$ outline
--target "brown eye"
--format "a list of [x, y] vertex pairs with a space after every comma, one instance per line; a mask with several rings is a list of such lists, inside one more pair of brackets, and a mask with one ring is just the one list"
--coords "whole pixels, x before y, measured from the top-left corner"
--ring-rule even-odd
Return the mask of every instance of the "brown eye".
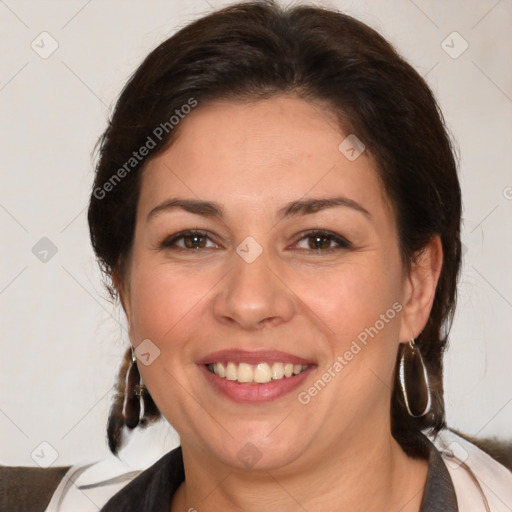
[[298, 243], [296, 244], [298, 248], [303, 249], [320, 252], [329, 252], [342, 249], [347, 249], [351, 247], [351, 244], [344, 238], [329, 232], [318, 231], [314, 231], [308, 233], [300, 239]]
[[187, 231], [179, 233], [167, 238], [160, 244], [160, 248], [181, 249], [192, 249], [217, 248], [218, 246], [212, 242], [206, 233], [193, 231]]
[[309, 243], [309, 248], [314, 250], [321, 249], [329, 249], [332, 242], [332, 240], [330, 237], [321, 235], [313, 235], [315, 236], [310, 236], [308, 237]]
[[207, 237], [202, 235], [187, 235], [182, 237], [184, 241], [184, 244], [186, 248], [191, 249], [203, 248], [207, 245], [206, 244]]

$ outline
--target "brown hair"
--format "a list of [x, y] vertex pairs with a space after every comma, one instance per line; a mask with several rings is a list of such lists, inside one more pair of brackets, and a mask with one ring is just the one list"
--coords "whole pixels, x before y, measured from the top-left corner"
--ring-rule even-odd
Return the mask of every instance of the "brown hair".
[[[377, 163], [378, 173], [395, 212], [403, 262], [406, 269], [436, 233], [441, 237], [444, 260], [432, 310], [426, 326], [416, 341], [426, 364], [430, 380], [433, 406], [429, 414], [419, 418], [411, 417], [407, 412], [396, 375], [391, 404], [392, 433], [409, 454], [416, 453], [420, 430], [429, 428], [433, 434], [445, 425], [442, 376], [442, 358], [455, 305], [457, 280], [461, 258], [460, 235], [461, 199], [455, 159], [439, 108], [429, 88], [419, 74], [373, 29], [345, 14], [313, 6], [280, 7], [272, 1], [236, 4], [203, 17], [183, 28], [151, 52], [129, 80], [121, 94], [107, 128], [99, 142], [99, 158], [88, 212], [91, 240], [112, 297], [117, 297], [111, 280], [113, 271], [120, 272], [121, 277], [133, 240], [141, 171], [147, 161], [170, 145], [177, 130], [170, 127], [169, 119], [192, 99], [200, 105], [212, 100], [250, 101], [293, 92], [307, 101], [323, 101], [336, 114], [343, 132], [357, 134]], [[149, 136], [155, 145], [146, 157], [132, 162], [133, 152], [147, 144]], [[111, 449], [117, 450], [119, 438], [110, 431]], [[154, 135], [158, 126], [166, 128], [160, 138]], [[111, 411], [119, 411], [119, 394]], [[124, 373], [119, 375], [119, 389], [123, 388]]]

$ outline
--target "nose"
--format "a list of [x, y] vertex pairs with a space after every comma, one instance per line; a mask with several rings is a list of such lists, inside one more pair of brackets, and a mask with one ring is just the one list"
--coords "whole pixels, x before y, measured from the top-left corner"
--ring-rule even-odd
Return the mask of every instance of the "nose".
[[277, 269], [272, 269], [265, 250], [256, 260], [249, 263], [237, 254], [233, 254], [233, 264], [231, 270], [223, 281], [223, 286], [215, 297], [213, 303], [213, 311], [217, 320], [225, 324], [235, 325], [245, 330], [257, 330], [267, 326], [276, 326], [291, 319], [296, 310], [293, 292], [288, 288], [279, 275]]

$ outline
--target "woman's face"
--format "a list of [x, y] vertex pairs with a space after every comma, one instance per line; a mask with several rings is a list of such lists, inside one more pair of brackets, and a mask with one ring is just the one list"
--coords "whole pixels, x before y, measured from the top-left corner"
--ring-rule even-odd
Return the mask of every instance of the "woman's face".
[[383, 431], [389, 432], [389, 403], [398, 343], [418, 333], [422, 326], [408, 316], [414, 283], [404, 272], [400, 258], [395, 220], [370, 157], [342, 133], [325, 110], [290, 95], [246, 104], [220, 102], [197, 106], [180, 124], [180, 134], [171, 147], [148, 163], [143, 175], [132, 254], [125, 280], [124, 304], [141, 375], [159, 409], [178, 432], [183, 446], [231, 466], [271, 468], [304, 465], [333, 453], [333, 447], [358, 446], [358, 439], [370, 443]]

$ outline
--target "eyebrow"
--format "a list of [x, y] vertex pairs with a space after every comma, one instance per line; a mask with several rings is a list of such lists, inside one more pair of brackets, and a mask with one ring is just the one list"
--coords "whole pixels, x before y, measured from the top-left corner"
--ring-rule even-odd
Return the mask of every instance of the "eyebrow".
[[[352, 209], [363, 214], [369, 218], [371, 217], [370, 213], [362, 206], [354, 200], [344, 197], [335, 197], [333, 198], [307, 199], [292, 201], [278, 211], [278, 217], [280, 220], [286, 217], [311, 214], [328, 208], [339, 207], [344, 207]], [[208, 217], [224, 218], [224, 208], [218, 202], [192, 199], [171, 198], [158, 205], [149, 212], [146, 220], [148, 221], [164, 212], [171, 211], [179, 208], [191, 213]]]
[[335, 197], [333, 198], [307, 199], [294, 201], [279, 210], [278, 214], [278, 218], [281, 219], [288, 216], [292, 216], [310, 214], [329, 208], [338, 207], [344, 207], [352, 209], [363, 214], [368, 217], [371, 217], [370, 213], [361, 205], [355, 201], [346, 197]]
[[148, 221], [152, 218], [164, 212], [173, 210], [179, 208], [191, 213], [201, 215], [208, 217], [223, 217], [224, 210], [220, 204], [212, 201], [207, 201], [191, 199], [185, 199], [173, 198], [165, 201], [158, 205], [149, 212], [146, 220]]

